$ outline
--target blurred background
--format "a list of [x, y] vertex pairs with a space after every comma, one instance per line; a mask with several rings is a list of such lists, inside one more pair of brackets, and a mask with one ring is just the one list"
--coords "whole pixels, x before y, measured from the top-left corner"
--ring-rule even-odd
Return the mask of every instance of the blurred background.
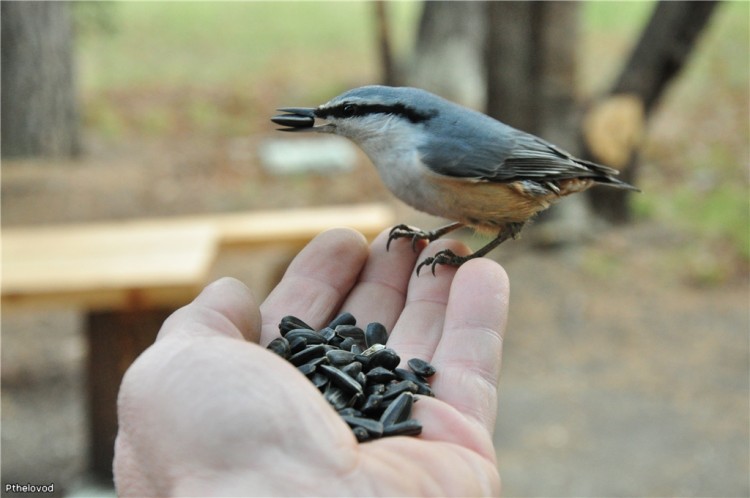
[[[359, 151], [335, 168], [282, 159], [282, 167], [264, 154], [271, 143], [292, 150], [302, 145], [276, 132], [269, 120], [279, 106], [317, 106], [348, 88], [375, 83], [421, 86], [539, 135], [585, 157], [617, 167], [644, 193], [629, 195], [604, 190], [562, 202], [558, 209], [527, 227], [521, 238], [491, 253], [509, 272], [512, 292], [495, 439], [499, 467], [506, 496], [749, 496], [749, 261], [748, 160], [750, 156], [750, 4], [743, 2], [393, 2], [2, 2], [2, 225], [5, 229], [378, 202], [394, 208], [398, 221], [432, 229], [442, 222], [404, 208], [381, 184], [374, 169]], [[103, 493], [108, 487], [92, 488], [86, 407], [86, 309], [16, 309], [4, 303], [2, 317], [2, 483], [55, 483], [55, 494]], [[246, 282], [261, 301], [278, 276], [266, 267], [287, 262], [289, 255], [262, 250], [219, 254], [210, 276], [231, 275]], [[483, 242], [467, 233], [459, 235], [475, 249]]]

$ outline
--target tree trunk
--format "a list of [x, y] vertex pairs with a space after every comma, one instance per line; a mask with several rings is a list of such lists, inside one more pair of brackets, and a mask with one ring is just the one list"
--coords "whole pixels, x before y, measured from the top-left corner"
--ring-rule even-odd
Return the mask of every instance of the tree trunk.
[[[583, 140], [584, 157], [592, 161], [607, 163], [608, 156], [621, 158], [621, 164], [608, 164], [622, 169], [622, 179], [630, 183], [636, 184], [637, 168], [637, 137], [623, 135], [645, 128], [645, 122], [666, 88], [683, 67], [694, 47], [699, 35], [707, 24], [718, 2], [710, 1], [693, 1], [685, 2], [661, 1], [656, 7], [649, 21], [622, 72], [607, 96], [590, 111], [590, 115], [596, 114], [604, 127], [608, 123], [621, 123], [610, 125], [612, 132], [621, 136], [613, 142], [620, 145], [620, 151], [602, 145], [602, 140], [597, 138], [596, 127], [583, 128]], [[589, 197], [597, 213], [614, 222], [626, 222], [629, 218], [628, 200], [631, 192], [617, 190], [591, 189]], [[613, 105], [613, 102], [624, 102], [627, 98], [635, 100], [636, 111], [632, 106]], [[631, 116], [637, 116], [644, 122], [637, 124], [630, 123], [634, 117], [624, 117], [623, 112]]]
[[41, 156], [70, 157], [79, 151], [78, 125], [73, 58], [73, 37], [69, 4], [62, 2], [1, 2], [0, 6], [2, 34], [2, 123], [2, 158]]
[[486, 32], [485, 2], [425, 1], [419, 27], [414, 57], [410, 65], [404, 73], [408, 84], [424, 88], [446, 98], [470, 107], [480, 109], [484, 108], [486, 90], [483, 52]]
[[[578, 143], [577, 110], [575, 95], [576, 62], [579, 12], [579, 2], [540, 2], [511, 1], [507, 2], [490, 2], [487, 6], [487, 18], [490, 25], [486, 47], [487, 87], [487, 114], [518, 129], [538, 135], [575, 154]], [[535, 235], [541, 243], [553, 244], [576, 238], [586, 232], [588, 223], [585, 199], [573, 196], [543, 214], [539, 219], [555, 218], [556, 223], [536, 228]]]

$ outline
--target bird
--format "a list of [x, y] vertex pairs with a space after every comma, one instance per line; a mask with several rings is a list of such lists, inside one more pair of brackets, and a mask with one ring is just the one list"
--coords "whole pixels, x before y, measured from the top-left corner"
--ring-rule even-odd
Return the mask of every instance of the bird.
[[429, 266], [434, 276], [437, 265], [459, 266], [471, 259], [484, 256], [507, 240], [516, 238], [527, 221], [563, 197], [583, 191], [595, 185], [638, 191], [635, 187], [617, 178], [618, 170], [576, 157], [540, 137], [514, 128], [478, 111], [467, 108], [419, 88], [370, 85], [349, 90], [316, 107], [285, 107], [276, 110], [285, 113], [271, 118], [281, 131], [329, 133], [345, 137], [361, 148], [376, 168], [382, 181], [396, 197], [417, 210], [450, 220], [449, 224], [428, 232], [405, 224], [394, 225], [389, 234], [387, 250], [395, 239], [410, 238], [413, 250], [421, 239], [431, 242], [465, 225], [480, 233], [495, 235], [490, 242], [469, 255], [458, 255], [447, 248], [424, 260], [415, 268], [418, 276], [422, 267]]

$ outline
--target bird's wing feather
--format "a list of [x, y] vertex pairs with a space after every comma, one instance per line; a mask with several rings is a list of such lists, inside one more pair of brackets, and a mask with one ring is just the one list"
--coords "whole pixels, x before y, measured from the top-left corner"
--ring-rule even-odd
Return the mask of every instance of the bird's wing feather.
[[607, 167], [577, 159], [553, 145], [537, 137], [504, 125], [503, 133], [494, 132], [491, 136], [484, 130], [473, 130], [473, 135], [454, 129], [448, 140], [432, 140], [420, 149], [422, 161], [435, 173], [447, 176], [489, 181], [506, 182], [526, 179], [544, 181], [586, 177], [596, 178], [616, 175], [617, 171]]

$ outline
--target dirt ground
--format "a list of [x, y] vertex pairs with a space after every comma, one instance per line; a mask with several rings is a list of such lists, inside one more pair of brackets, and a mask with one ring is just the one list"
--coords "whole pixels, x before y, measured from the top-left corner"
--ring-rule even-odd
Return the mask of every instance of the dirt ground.
[[[684, 268], [683, 249], [694, 243], [689, 234], [655, 220], [604, 229], [585, 243], [540, 249], [533, 233], [541, 224], [529, 227], [520, 241], [509, 243], [493, 253], [509, 273], [512, 291], [495, 441], [505, 496], [749, 496], [749, 300], [747, 268], [732, 266], [719, 282], [698, 284]], [[3, 163], [2, 182], [2, 222], [9, 226], [329, 204], [392, 199], [380, 185], [373, 169], [363, 162], [355, 171], [334, 178], [318, 175], [275, 178], [255, 167], [256, 139], [174, 142], [167, 153], [157, 144], [120, 145], [87, 142], [84, 160], [66, 163]], [[83, 367], [86, 353], [82, 333], [83, 315], [77, 310], [2, 311], [2, 483], [55, 483], [57, 495], [77, 488], [86, 477], [86, 445]], [[260, 295], [267, 291], [257, 273], [266, 255], [226, 254], [214, 272], [242, 278]], [[438, 221], [419, 218], [419, 224], [436, 227]]]

